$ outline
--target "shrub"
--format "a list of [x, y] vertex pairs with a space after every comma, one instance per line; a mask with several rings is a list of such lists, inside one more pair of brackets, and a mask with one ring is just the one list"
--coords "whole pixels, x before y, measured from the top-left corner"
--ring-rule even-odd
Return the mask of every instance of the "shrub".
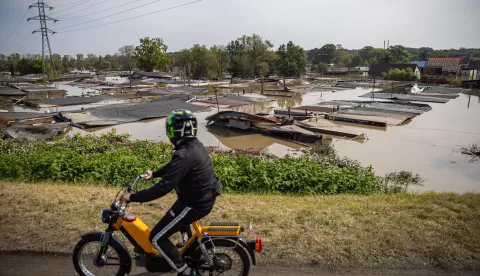
[[[30, 181], [61, 181], [75, 184], [86, 183], [96, 183], [106, 185], [114, 185], [132, 178], [149, 169], [156, 169], [167, 163], [171, 159], [173, 148], [169, 143], [157, 143], [146, 141], [128, 142], [129, 135], [121, 135], [114, 131], [98, 136], [77, 134], [59, 141], [51, 143], [40, 141], [16, 140], [0, 140], [0, 178]], [[385, 180], [375, 175], [372, 167], [362, 167], [359, 162], [338, 156], [334, 148], [328, 143], [318, 143], [300, 157], [287, 156], [282, 158], [246, 155], [242, 153], [234, 154], [222, 152], [211, 152], [212, 161], [216, 173], [222, 180], [226, 192], [245, 192], [307, 195], [349, 193], [363, 194], [400, 192], [406, 189], [392, 188], [385, 183], [395, 182], [396, 187], [407, 187], [413, 181], [398, 181], [390, 177]], [[149, 185], [154, 182], [142, 182], [142, 185]]]
[[383, 72], [382, 75], [383, 79], [387, 80], [406, 81], [410, 81], [417, 80], [417, 77], [411, 68], [402, 69], [394, 68], [395, 69], [391, 69], [388, 73]]

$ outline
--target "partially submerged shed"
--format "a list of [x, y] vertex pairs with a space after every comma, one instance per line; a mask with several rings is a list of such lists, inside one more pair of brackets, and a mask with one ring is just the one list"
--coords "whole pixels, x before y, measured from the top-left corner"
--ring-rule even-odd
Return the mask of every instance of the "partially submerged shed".
[[70, 122], [61, 122], [61, 123], [38, 125], [13, 125], [7, 128], [4, 133], [6, 138], [20, 139], [37, 140], [52, 140], [59, 134], [65, 133], [70, 126]]

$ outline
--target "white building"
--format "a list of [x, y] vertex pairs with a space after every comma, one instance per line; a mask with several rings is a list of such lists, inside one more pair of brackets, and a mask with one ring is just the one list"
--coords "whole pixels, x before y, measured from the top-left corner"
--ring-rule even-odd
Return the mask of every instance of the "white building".
[[475, 80], [479, 78], [480, 77], [479, 74], [480, 73], [479, 70], [467, 69], [462, 69], [461, 72], [460, 77], [462, 81], [465, 80]]
[[105, 74], [103, 75], [98, 75], [97, 77], [98, 81], [100, 81], [104, 84], [110, 85], [111, 84], [120, 84], [127, 83], [129, 82], [129, 78], [125, 76], [122, 76], [118, 74]]

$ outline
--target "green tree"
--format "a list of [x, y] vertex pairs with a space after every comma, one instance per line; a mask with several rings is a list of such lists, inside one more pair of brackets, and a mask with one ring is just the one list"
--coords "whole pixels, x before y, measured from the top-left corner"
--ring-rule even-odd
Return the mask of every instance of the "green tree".
[[435, 50], [431, 53], [430, 57], [435, 58], [445, 58], [449, 57], [450, 53], [450, 51], [448, 50]]
[[172, 58], [172, 64], [174, 67], [178, 67], [182, 68], [184, 83], [187, 79], [190, 85], [191, 73], [191, 69], [192, 63], [191, 54], [190, 50], [186, 49], [183, 49], [182, 51], [174, 53], [173, 57]]
[[366, 62], [368, 66], [371, 64], [376, 62], [376, 57], [375, 48], [371, 46], [364, 46], [358, 53], [359, 57], [360, 57]]
[[300, 75], [305, 73], [307, 62], [307, 57], [306, 53], [303, 48], [298, 45], [296, 45], [291, 41], [289, 41], [286, 46], [285, 44], [280, 45], [276, 53], [278, 58], [277, 61], [276, 66], [278, 73], [282, 75], [284, 80], [284, 90], [286, 90], [286, 86], [285, 77], [299, 77]]
[[215, 57], [205, 45], [201, 45], [195, 44], [190, 50], [190, 55], [191, 69], [192, 75], [194, 79], [208, 79], [213, 78], [216, 74], [216, 61]]
[[65, 55], [64, 55], [62, 59], [62, 63], [64, 70], [64, 72], [68, 73], [69, 72], [73, 69], [73, 65], [71, 61], [69, 56]]
[[52, 57], [55, 67], [57, 74], [57, 76], [63, 74], [65, 71], [64, 66], [63, 68], [62, 57], [60, 55], [55, 53], [55, 54], [52, 55]]
[[131, 72], [135, 67], [136, 63], [135, 56], [135, 46], [133, 45], [127, 45], [123, 46], [118, 49], [119, 57], [119, 62], [122, 69], [123, 70], [127, 70]]
[[232, 75], [232, 77], [240, 77], [238, 76], [247, 77], [246, 58], [245, 45], [238, 39], [233, 41], [232, 41], [227, 45], [226, 49], [229, 54], [230, 58], [230, 71]]
[[15, 76], [19, 69], [19, 64], [21, 59], [21, 55], [18, 53], [14, 54], [11, 54], [7, 59], [7, 66], [13, 77], [14, 76]]
[[96, 65], [98, 61], [98, 57], [96, 55], [92, 54], [87, 54], [87, 58], [84, 61], [84, 67], [89, 70], [94, 70]]
[[275, 60], [275, 54], [270, 50], [274, 45], [268, 40], [264, 39], [260, 36], [256, 34], [251, 35], [253, 36], [243, 36], [239, 38], [244, 46], [245, 52], [248, 57], [249, 65], [253, 68], [253, 72], [255, 76], [263, 77], [268, 71], [268, 67], [269, 63]]
[[421, 47], [419, 50], [419, 54], [418, 59], [421, 60], [427, 60], [430, 56], [430, 55], [433, 51], [433, 49], [428, 47]]
[[401, 45], [396, 45], [394, 46], [390, 46], [387, 51], [390, 54], [391, 60], [390, 64], [391, 63], [397, 64], [402, 63], [409, 63], [410, 61], [410, 56], [405, 47]]
[[382, 48], [375, 48], [374, 51], [374, 61], [371, 63], [381, 63], [383, 59], [384, 59], [387, 52], [387, 50]]
[[97, 70], [104, 71], [109, 69], [111, 64], [110, 63], [110, 62], [105, 59], [105, 58], [100, 55], [97, 60], [95, 64], [95, 69]]
[[168, 48], [164, 43], [161, 38], [152, 38], [146, 37], [140, 40], [140, 45], [135, 48], [134, 58], [135, 56], [139, 68], [146, 71], [152, 71], [155, 69], [163, 71], [169, 70], [168, 69], [169, 62], [167, 57], [166, 52]]
[[0, 54], [0, 72], [8, 71], [9, 70], [7, 60], [7, 56], [3, 54]]
[[333, 63], [334, 60], [336, 55], [337, 47], [333, 44], [327, 44], [325, 45], [324, 45], [319, 49], [318, 60], [321, 62], [329, 64]]
[[349, 65], [349, 67], [355, 67], [361, 65], [365, 64], [364, 63], [364, 60], [361, 58], [359, 54], [355, 54], [353, 55], [352, 55]]
[[334, 63], [339, 65], [348, 66], [350, 63], [351, 59], [351, 55], [346, 52], [346, 51], [341, 44], [337, 44], [333, 61]]
[[77, 54], [76, 57], [77, 57], [76, 62], [76, 66], [77, 70], [81, 70], [80, 71], [84, 69], [85, 67], [84, 55], [82, 54]]
[[228, 52], [226, 47], [221, 45], [217, 46], [218, 45], [215, 45], [210, 48], [211, 53], [214, 55], [216, 62], [216, 66], [215, 64], [216, 69], [216, 73], [217, 77], [220, 77], [223, 73], [227, 72], [227, 71], [230, 66], [230, 56]]
[[119, 68], [119, 56], [116, 54], [112, 55], [108, 54], [104, 57], [105, 64], [103, 65], [108, 65], [107, 70], [118, 70]]

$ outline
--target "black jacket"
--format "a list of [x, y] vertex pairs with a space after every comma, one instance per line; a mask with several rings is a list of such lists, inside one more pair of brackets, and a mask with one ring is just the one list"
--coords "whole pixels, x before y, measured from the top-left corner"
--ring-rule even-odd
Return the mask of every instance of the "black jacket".
[[192, 206], [207, 204], [214, 201], [217, 195], [216, 190], [220, 184], [214, 172], [210, 157], [204, 146], [200, 142], [197, 138], [192, 138], [183, 141], [177, 146], [170, 162], [166, 165], [153, 173], [153, 178], [162, 177], [162, 180], [148, 189], [140, 191], [130, 196], [130, 202], [149, 202], [165, 195], [176, 188], [180, 203]]

